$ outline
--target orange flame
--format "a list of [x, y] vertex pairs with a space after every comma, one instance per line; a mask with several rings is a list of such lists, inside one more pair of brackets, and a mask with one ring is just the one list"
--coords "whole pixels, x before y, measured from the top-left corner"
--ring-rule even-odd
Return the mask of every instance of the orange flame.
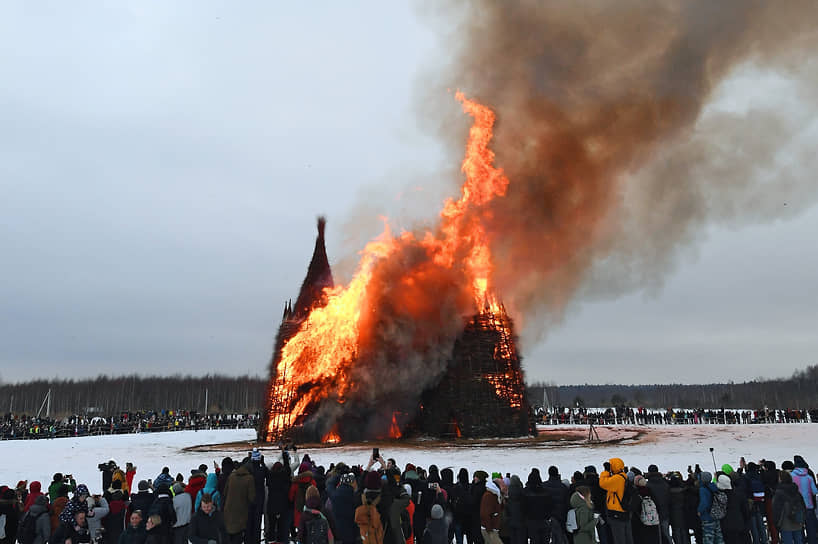
[[389, 437], [393, 439], [398, 439], [402, 437], [402, 433], [399, 426], [397, 422], [397, 414], [393, 412], [392, 420], [390, 428]]
[[321, 439], [323, 443], [333, 444], [337, 444], [341, 442], [341, 438], [337, 431], [335, 427]]
[[[378, 294], [371, 292], [373, 275], [386, 260], [397, 252], [420, 249], [435, 266], [462, 274], [464, 286], [468, 288], [476, 309], [500, 309], [491, 291], [492, 261], [489, 240], [483, 222], [488, 213], [486, 206], [495, 198], [505, 195], [509, 181], [502, 171], [493, 166], [494, 153], [488, 148], [496, 115], [491, 109], [467, 98], [458, 91], [455, 98], [462, 103], [463, 111], [473, 117], [461, 170], [466, 175], [459, 199], [447, 199], [440, 214], [440, 226], [435, 232], [427, 231], [421, 236], [406, 232], [393, 237], [387, 224], [383, 233], [364, 248], [359, 266], [349, 285], [326, 290], [326, 305], [312, 310], [295, 335], [282, 348], [274, 382], [269, 392], [268, 405], [272, 407], [268, 424], [268, 439], [277, 439], [286, 430], [302, 421], [316, 403], [328, 398], [341, 403], [358, 387], [351, 376], [363, 339], [372, 333], [366, 327], [373, 327], [371, 300]], [[400, 284], [405, 287], [423, 285], [425, 268], [408, 269]], [[402, 436], [394, 413], [389, 435], [394, 438]], [[410, 308], [419, 308], [418, 297], [407, 295], [404, 304]]]

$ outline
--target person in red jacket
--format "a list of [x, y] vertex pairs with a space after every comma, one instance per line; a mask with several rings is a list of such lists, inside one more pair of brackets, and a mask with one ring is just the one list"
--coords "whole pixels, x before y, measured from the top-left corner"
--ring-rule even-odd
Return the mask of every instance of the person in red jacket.
[[34, 503], [38, 496], [44, 495], [41, 491], [41, 482], [37, 481], [32, 481], [29, 487], [30, 491], [26, 499], [23, 510], [26, 513]]

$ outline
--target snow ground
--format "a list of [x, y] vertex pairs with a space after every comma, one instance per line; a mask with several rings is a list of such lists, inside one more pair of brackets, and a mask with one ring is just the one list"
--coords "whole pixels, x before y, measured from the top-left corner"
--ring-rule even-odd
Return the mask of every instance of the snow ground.
[[[713, 470], [713, 462], [709, 449], [713, 446], [716, 464], [730, 463], [736, 466], [742, 455], [749, 461], [764, 458], [780, 462], [800, 454], [813, 466], [818, 466], [818, 424], [779, 424], [775, 425], [720, 425], [599, 427], [602, 444], [586, 444], [587, 427], [548, 427], [544, 432], [575, 436], [558, 441], [525, 445], [515, 440], [492, 442], [461, 442], [456, 445], [436, 443], [377, 443], [383, 458], [394, 457], [402, 468], [407, 462], [426, 467], [433, 463], [440, 467], [467, 468], [470, 472], [479, 469], [520, 474], [524, 481], [531, 467], [539, 467], [544, 475], [549, 465], [559, 466], [563, 477], [569, 478], [573, 472], [593, 463], [600, 470], [602, 462], [614, 456], [621, 457], [627, 465], [645, 469], [649, 463], [656, 463], [661, 471], [678, 470], [685, 472], [688, 465], [699, 463], [704, 470]], [[129, 460], [138, 466], [136, 480], [156, 477], [164, 466], [169, 466], [173, 475], [180, 471], [187, 479], [192, 468], [204, 463], [210, 465], [228, 455], [238, 460], [245, 455], [255, 439], [255, 431], [239, 430], [188, 431], [103, 436], [31, 441], [0, 441], [0, 485], [15, 485], [20, 479], [38, 480], [47, 486], [55, 472], [72, 473], [79, 483], [86, 483], [92, 492], [100, 492], [101, 482], [98, 464], [114, 458], [121, 467]], [[299, 449], [299, 453], [308, 453], [318, 463], [327, 466], [333, 462], [343, 461], [350, 465], [367, 463], [373, 444], [364, 444]], [[267, 461], [272, 462], [277, 453], [276, 449], [263, 447]], [[198, 445], [209, 446], [189, 451], [183, 449]]]

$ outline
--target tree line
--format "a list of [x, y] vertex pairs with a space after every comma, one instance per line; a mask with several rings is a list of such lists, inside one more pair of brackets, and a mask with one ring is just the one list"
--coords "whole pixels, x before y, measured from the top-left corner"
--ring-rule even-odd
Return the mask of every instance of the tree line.
[[706, 384], [598, 385], [591, 384], [559, 386], [541, 382], [530, 384], [527, 391], [530, 404], [542, 406], [546, 400], [551, 406], [597, 407], [623, 406], [653, 408], [689, 408], [761, 409], [765, 407], [772, 409], [810, 409], [818, 407], [818, 365], [811, 365], [801, 371], [797, 371], [789, 378]]
[[[116, 377], [104, 375], [89, 379], [41, 380], [0, 385], [0, 413], [35, 415], [41, 411], [45, 415], [47, 393], [51, 391], [50, 415], [60, 417], [71, 415], [115, 414], [123, 412], [174, 410], [231, 413], [255, 413], [263, 410], [267, 379], [257, 376], [231, 376], [211, 374], [203, 376], [145, 376], [131, 375]], [[818, 407], [818, 365], [812, 365], [786, 379], [754, 380], [740, 383], [625, 385], [557, 385], [540, 382], [527, 385], [528, 400], [533, 405], [543, 405], [545, 398], [553, 406], [595, 407], [626, 406], [652, 408], [676, 408], [785, 409], [809, 409]]]
[[261, 410], [267, 381], [257, 376], [230, 376], [213, 374], [202, 376], [143, 376], [133, 375], [114, 377], [104, 375], [88, 379], [38, 380], [13, 384], [0, 384], [0, 413], [35, 415], [40, 412], [44, 417], [48, 403], [46, 398], [50, 390], [50, 413], [52, 417], [62, 417], [72, 415], [111, 415], [124, 412], [172, 410], [230, 413], [254, 413]]

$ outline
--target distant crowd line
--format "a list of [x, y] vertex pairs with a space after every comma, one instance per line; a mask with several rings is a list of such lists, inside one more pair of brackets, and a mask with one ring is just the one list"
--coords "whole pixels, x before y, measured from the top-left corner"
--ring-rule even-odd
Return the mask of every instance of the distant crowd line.
[[609, 425], [623, 424], [642, 425], [671, 425], [675, 424], [692, 425], [725, 424], [775, 424], [798, 423], [818, 423], [818, 408], [806, 410], [786, 409], [737, 410], [729, 409], [674, 409], [660, 410], [619, 406], [615, 408], [585, 408], [553, 407], [549, 409], [535, 406], [535, 417], [538, 424], [551, 425], [580, 424]]
[[47, 439], [69, 437], [168, 431], [255, 428], [259, 419], [259, 413], [216, 413], [204, 414], [192, 411], [161, 410], [155, 411], [122, 412], [115, 415], [101, 416], [73, 416], [61, 419], [7, 414], [0, 423], [0, 440], [28, 439]]

